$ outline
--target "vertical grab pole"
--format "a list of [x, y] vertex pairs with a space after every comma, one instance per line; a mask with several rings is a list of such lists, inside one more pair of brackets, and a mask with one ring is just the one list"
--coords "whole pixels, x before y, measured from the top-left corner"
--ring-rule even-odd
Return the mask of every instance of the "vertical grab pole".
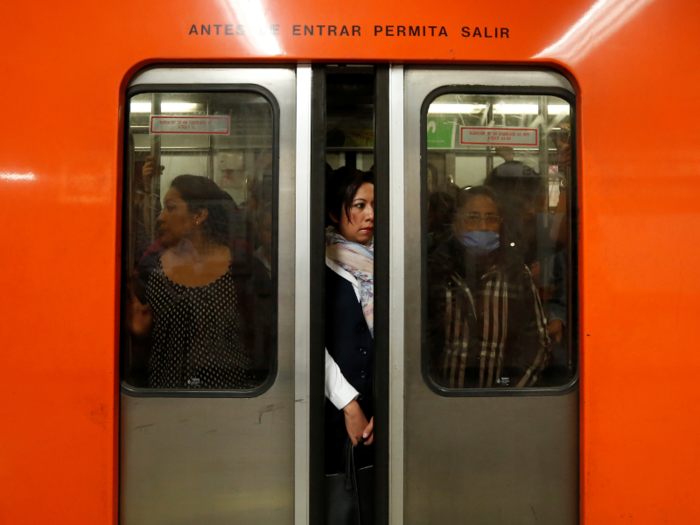
[[539, 158], [540, 176], [549, 179], [549, 171], [548, 130], [548, 123], [549, 119], [548, 114], [547, 96], [540, 96], [538, 99], [538, 113], [541, 120], [539, 127], [540, 140], [539, 151]]
[[[485, 178], [489, 175], [494, 168], [494, 153], [495, 149], [490, 145], [487, 144], [485, 147], [486, 153], [486, 169]], [[489, 102], [487, 105], [487, 127], [495, 127], [495, 123], [493, 107], [493, 103]], [[506, 123], [504, 114], [503, 124], [505, 127]]]
[[[548, 140], [549, 128], [548, 104], [546, 95], [538, 97], [538, 116], [541, 120], [539, 127], [540, 142], [539, 147], [539, 161], [540, 177], [546, 181], [547, 187], [547, 192], [546, 196], [547, 200], [546, 209], [549, 210], [549, 142]], [[551, 267], [552, 263], [550, 257], [541, 257], [543, 249], [540, 243], [542, 240], [538, 238], [538, 258], [541, 262], [540, 269], [540, 275], [543, 276], [542, 285], [547, 284], [548, 278], [551, 274]]]
[[[145, 188], [149, 195], [148, 203], [150, 204], [148, 230], [150, 235], [150, 239], [154, 241], [156, 234], [156, 229], [157, 207], [155, 202], [153, 202], [153, 195], [160, 199], [160, 183], [161, 149], [161, 135], [157, 134], [151, 133], [150, 137], [151, 147], [151, 155], [154, 159], [155, 169], [154, 173], [150, 181], [150, 188]], [[162, 95], [159, 93], [153, 93], [151, 97], [151, 116], [157, 116], [161, 114], [161, 105]]]
[[295, 422], [295, 525], [308, 525], [310, 516], [309, 511], [310, 454], [309, 445], [310, 417], [310, 285], [311, 279], [310, 254], [311, 246], [310, 242], [311, 144], [312, 69], [310, 64], [300, 64], [297, 68], [296, 107], [296, 167], [295, 182], [296, 190], [295, 213], [296, 227], [295, 250]]

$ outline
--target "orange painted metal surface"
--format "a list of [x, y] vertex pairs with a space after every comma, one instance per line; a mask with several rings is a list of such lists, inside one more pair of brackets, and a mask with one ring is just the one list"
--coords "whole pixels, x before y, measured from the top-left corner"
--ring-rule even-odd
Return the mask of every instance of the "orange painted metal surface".
[[[65, 4], [17, 2], [5, 5], [1, 45], [0, 205], [2, 252], [0, 327], [2, 371], [0, 386], [0, 516], [2, 523], [110, 524], [116, 522], [118, 281], [121, 135], [125, 86], [131, 74], [148, 63], [336, 61], [553, 65], [562, 69], [579, 89], [580, 141], [582, 420], [582, 523], [694, 523], [700, 521], [700, 429], [699, 346], [695, 332], [700, 292], [700, 147], [695, 115], [700, 114], [697, 24], [700, 5], [690, 0], [614, 0], [463, 2], [349, 2], [234, 0], [88, 2], [81, 0]], [[444, 26], [448, 36], [385, 36], [400, 26]], [[330, 25], [361, 26], [360, 36], [326, 36]], [[294, 25], [325, 25], [325, 36], [294, 36]], [[189, 34], [195, 26], [220, 24], [220, 35]], [[483, 28], [507, 28], [509, 38], [485, 38]], [[246, 25], [246, 35], [225, 35], [227, 26]], [[481, 28], [482, 37], [463, 37], [461, 27]], [[260, 24], [273, 27], [267, 36], [255, 33]]]

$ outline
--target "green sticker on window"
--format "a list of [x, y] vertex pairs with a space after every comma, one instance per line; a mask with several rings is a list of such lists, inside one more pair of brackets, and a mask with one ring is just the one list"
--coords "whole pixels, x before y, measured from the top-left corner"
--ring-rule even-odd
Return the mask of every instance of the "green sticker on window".
[[431, 117], [429, 116], [427, 120], [427, 142], [428, 148], [454, 148], [454, 132], [455, 124], [454, 120], [448, 120], [443, 117]]

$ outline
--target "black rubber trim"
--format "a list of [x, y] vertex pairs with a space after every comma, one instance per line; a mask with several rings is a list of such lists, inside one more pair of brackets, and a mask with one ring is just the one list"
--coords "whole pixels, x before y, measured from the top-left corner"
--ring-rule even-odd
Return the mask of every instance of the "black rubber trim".
[[310, 254], [310, 352], [309, 451], [309, 525], [325, 525], [325, 455], [323, 454], [325, 438], [325, 319], [325, 194], [326, 170], [326, 67], [322, 65], [313, 65], [312, 70], [311, 134]]
[[427, 177], [427, 115], [429, 107], [436, 98], [445, 94], [517, 95], [554, 96], [564, 99], [570, 104], [571, 138], [571, 178], [568, 190], [570, 226], [569, 237], [571, 241], [567, 262], [569, 275], [568, 289], [571, 302], [568, 311], [568, 341], [576, 367], [576, 371], [571, 381], [559, 387], [507, 388], [477, 388], [449, 389], [436, 384], [429, 373], [429, 353], [427, 337], [427, 295], [422, 292], [421, 317], [421, 371], [425, 384], [436, 394], [447, 397], [508, 397], [565, 395], [578, 390], [579, 370], [579, 323], [578, 260], [578, 225], [579, 215], [577, 195], [577, 135], [576, 98], [574, 94], [562, 88], [527, 86], [501, 86], [465, 85], [443, 85], [428, 94], [421, 107], [420, 126], [421, 172], [421, 287], [424, 292], [428, 289], [427, 254], [427, 202], [428, 198]]
[[376, 65], [375, 76], [375, 146], [374, 150], [375, 168], [375, 256], [374, 261], [375, 325], [374, 392], [375, 414], [374, 422], [375, 464], [375, 525], [384, 525], [389, 523], [389, 379], [390, 375], [389, 350], [389, 316], [390, 232], [389, 206], [390, 198], [390, 124], [389, 83], [390, 73], [388, 65]]
[[[272, 283], [274, 307], [273, 316], [273, 326], [278, 326], [278, 256], [279, 192], [279, 160], [280, 152], [279, 145], [280, 111], [279, 105], [273, 94], [262, 86], [251, 84], [139, 84], [127, 90], [125, 98], [124, 137], [129, 138], [130, 100], [133, 96], [144, 93], [254, 93], [263, 97], [271, 106], [273, 118], [273, 162], [272, 195]], [[263, 384], [252, 390], [200, 390], [178, 389], [151, 389], [130, 386], [125, 380], [120, 380], [120, 390], [123, 394], [135, 397], [207, 398], [250, 398], [259, 396], [269, 390], [276, 380], [278, 369], [278, 333], [276, 329], [271, 342], [271, 364], [268, 376]], [[128, 245], [128, 217], [122, 212], [122, 253]], [[130, 177], [123, 176], [123, 207], [130, 195], [128, 186]], [[124, 139], [124, 172], [126, 176], [129, 141]], [[122, 326], [121, 333], [120, 349], [123, 355], [126, 342]], [[122, 264], [122, 283], [128, 282], [126, 272], [130, 271]], [[120, 377], [124, 376], [121, 364], [123, 360], [120, 355]]]

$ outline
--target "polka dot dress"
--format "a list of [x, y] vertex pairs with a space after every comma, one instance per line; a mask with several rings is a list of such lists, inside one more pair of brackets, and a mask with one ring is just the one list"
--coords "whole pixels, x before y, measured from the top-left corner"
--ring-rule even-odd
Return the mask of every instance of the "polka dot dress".
[[157, 270], [150, 275], [145, 297], [154, 314], [153, 346], [149, 367], [149, 384], [150, 388], [191, 389], [251, 389], [251, 379], [249, 359], [245, 352], [242, 337], [243, 321], [240, 314], [237, 296], [230, 266], [226, 274], [204, 287], [189, 287], [172, 282], [165, 275], [159, 260]]

